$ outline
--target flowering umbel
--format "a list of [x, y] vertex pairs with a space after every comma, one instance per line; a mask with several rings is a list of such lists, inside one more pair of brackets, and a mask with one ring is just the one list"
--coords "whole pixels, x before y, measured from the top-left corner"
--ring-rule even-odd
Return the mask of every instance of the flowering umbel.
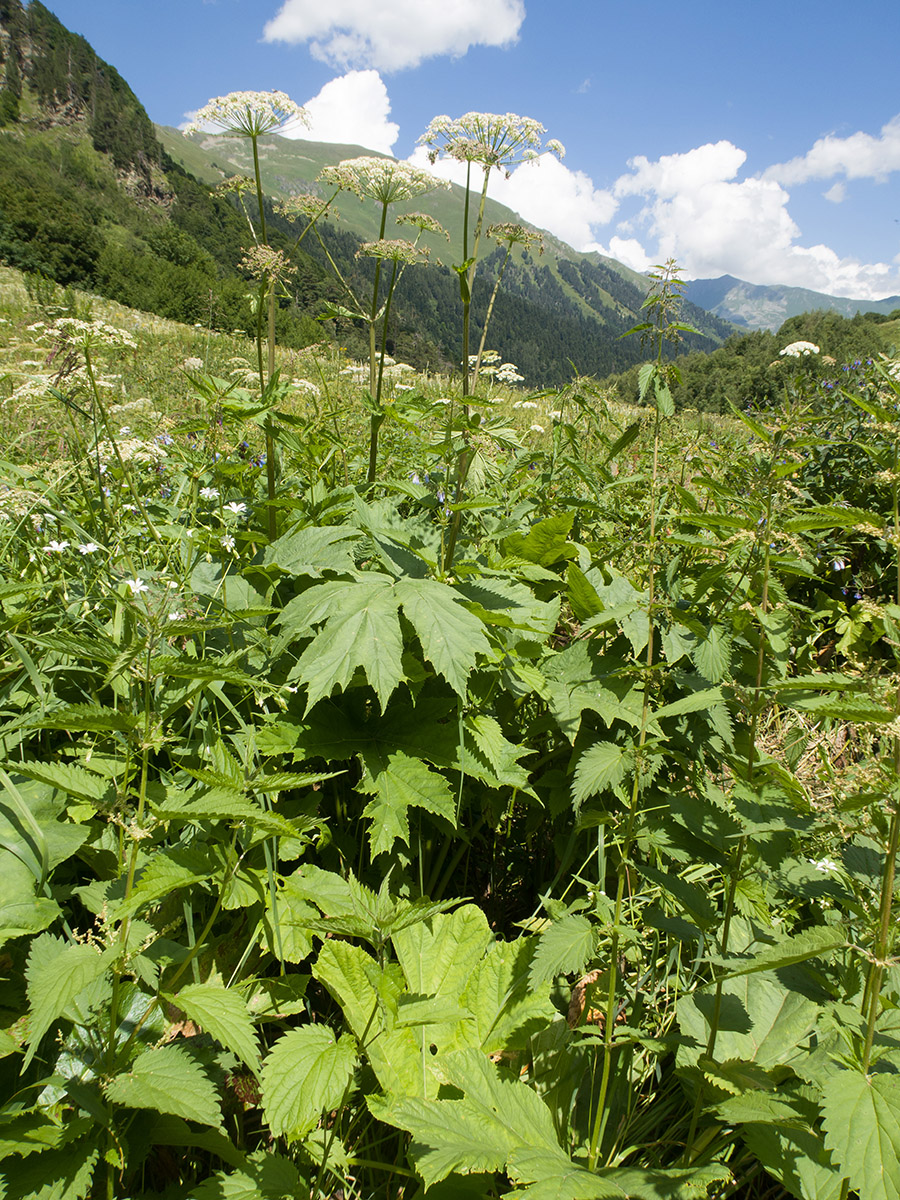
[[308, 117], [306, 111], [289, 98], [286, 93], [274, 90], [269, 92], [239, 91], [211, 99], [195, 113], [192, 120], [182, 131], [186, 136], [196, 132], [207, 132], [209, 127], [216, 131], [254, 138], [264, 134], [275, 132], [296, 122], [308, 124]]
[[398, 202], [404, 202], [438, 188], [449, 188], [449, 183], [409, 164], [391, 159], [364, 156], [353, 159], [344, 160], [336, 165], [324, 167], [317, 179], [342, 190], [352, 191], [360, 200], [373, 200], [385, 205]]
[[565, 153], [564, 146], [554, 138], [542, 148], [542, 136], [546, 131], [545, 127], [534, 119], [511, 113], [501, 114], [469, 112], [456, 119], [443, 115], [433, 119], [418, 142], [428, 147], [428, 159], [433, 163], [441, 156], [450, 157], [463, 162], [480, 163], [489, 170], [495, 167], [509, 173], [513, 167], [536, 158], [543, 152], [553, 153], [561, 159]]

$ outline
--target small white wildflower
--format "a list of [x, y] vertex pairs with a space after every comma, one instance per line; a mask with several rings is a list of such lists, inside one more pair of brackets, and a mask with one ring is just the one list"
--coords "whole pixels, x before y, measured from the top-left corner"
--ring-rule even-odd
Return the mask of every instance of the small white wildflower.
[[235, 515], [243, 515], [247, 510], [247, 505], [242, 502], [232, 501], [225, 505], [225, 508]]
[[168, 621], [180, 621], [185, 619], [186, 615], [184, 612], [175, 611], [168, 613]]
[[43, 547], [44, 551], [48, 553], [63, 553], [69, 548], [69, 541], [59, 541], [53, 540]]
[[544, 427], [537, 423], [533, 423], [530, 427], [531, 431], [542, 433], [544, 432]]
[[204, 487], [200, 489], [200, 497], [206, 500], [212, 500], [218, 497], [219, 493], [218, 489], [214, 487]]
[[817, 861], [810, 859], [809, 862], [817, 871], [827, 874], [838, 869], [838, 864], [828, 857], [824, 857]]
[[133, 596], [149, 591], [149, 587], [144, 581], [139, 578], [126, 580], [126, 584], [131, 591]]
[[282, 129], [290, 125], [308, 124], [307, 112], [295, 103], [283, 92], [273, 90], [268, 92], [240, 91], [214, 98], [196, 112], [191, 123], [182, 130], [185, 135], [214, 131], [230, 133], [253, 138]]
[[807, 357], [812, 354], [817, 354], [821, 351], [819, 346], [810, 342], [804, 341], [798, 341], [790, 344], [780, 351], [781, 356], [793, 357], [797, 358], [802, 357]]
[[78, 547], [79, 552], [83, 555], [91, 554], [101, 549], [101, 547], [95, 542], [90, 541], [80, 544]]
[[227, 534], [220, 539], [220, 544], [225, 550], [230, 552], [234, 550], [236, 544], [233, 535]]
[[187, 357], [182, 364], [183, 369], [187, 371], [198, 371], [203, 369], [203, 362], [200, 358], [194, 357]]

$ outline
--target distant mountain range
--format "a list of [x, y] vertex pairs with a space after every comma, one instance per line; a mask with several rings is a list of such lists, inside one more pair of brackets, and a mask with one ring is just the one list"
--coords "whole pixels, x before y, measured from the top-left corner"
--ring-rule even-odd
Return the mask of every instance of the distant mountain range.
[[743, 329], [775, 331], [790, 317], [817, 310], [833, 311], [842, 316], [851, 317], [861, 312], [873, 312], [889, 315], [900, 308], [900, 296], [896, 295], [875, 301], [835, 297], [808, 289], [779, 285], [755, 285], [728, 275], [714, 279], [700, 279], [689, 282], [684, 294], [692, 303]]

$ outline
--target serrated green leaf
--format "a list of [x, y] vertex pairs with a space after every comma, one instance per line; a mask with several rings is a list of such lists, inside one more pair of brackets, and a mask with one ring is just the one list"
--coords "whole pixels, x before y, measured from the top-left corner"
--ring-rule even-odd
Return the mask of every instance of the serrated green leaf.
[[579, 757], [572, 785], [572, 796], [576, 809], [580, 808], [585, 800], [609, 789], [620, 796], [620, 786], [624, 779], [631, 760], [630, 749], [611, 742], [601, 742], [596, 744]]
[[115, 1076], [107, 1086], [107, 1097], [115, 1103], [131, 1108], [152, 1109], [210, 1126], [219, 1126], [221, 1118], [215, 1087], [200, 1065], [188, 1052], [178, 1045], [166, 1045], [143, 1053], [136, 1059], [130, 1072]]
[[577, 550], [574, 544], [568, 542], [568, 536], [574, 521], [574, 514], [568, 513], [547, 518], [534, 525], [527, 534], [516, 533], [508, 536], [503, 543], [504, 553], [548, 568], [562, 561], [576, 557]]
[[258, 1072], [260, 1061], [256, 1035], [244, 1001], [235, 989], [216, 984], [190, 984], [183, 988], [175, 995], [166, 997], [186, 1014], [188, 1018], [228, 1049], [232, 1051], [253, 1071]]
[[465, 697], [467, 679], [480, 654], [486, 654], [490, 648], [482, 621], [460, 603], [457, 593], [447, 585], [428, 579], [403, 579], [397, 585], [396, 591], [406, 617], [415, 629], [424, 654], [439, 675], [445, 678], [458, 695]]
[[823, 1085], [823, 1108], [826, 1142], [840, 1171], [850, 1179], [851, 1187], [858, 1192], [861, 1200], [896, 1200], [900, 1195], [900, 1082], [895, 1075], [885, 1074], [866, 1075], [859, 1071], [841, 1070], [830, 1076]]
[[335, 687], [344, 690], [358, 668], [362, 668], [378, 696], [383, 710], [402, 677], [402, 640], [398, 611], [398, 601], [393, 581], [380, 577], [371, 581], [347, 583], [337, 594], [332, 593], [332, 602], [326, 624], [302, 653], [292, 675], [308, 688], [307, 713], [320, 698], [331, 695]]
[[29, 1158], [25, 1163], [16, 1162], [14, 1166], [7, 1161], [6, 1168], [0, 1176], [0, 1192], [5, 1200], [82, 1200], [90, 1190], [99, 1153], [95, 1137], [89, 1136], [58, 1149], [50, 1150]]
[[439, 1059], [440, 1076], [464, 1093], [463, 1100], [404, 1099], [390, 1095], [386, 1099], [370, 1098], [369, 1107], [377, 1118], [412, 1133], [409, 1155], [428, 1187], [451, 1174], [501, 1170], [515, 1150], [531, 1147], [541, 1148], [553, 1154], [561, 1155], [549, 1109], [529, 1087], [495, 1068], [480, 1050], [465, 1050], [447, 1054]]
[[525, 1197], [529, 1200], [625, 1200], [629, 1193], [608, 1178], [605, 1172], [592, 1171], [571, 1161], [561, 1150], [554, 1152], [548, 1149], [520, 1146], [511, 1151], [507, 1166], [510, 1178], [524, 1186], [503, 1194], [503, 1200], [511, 1200], [515, 1197]]
[[360, 531], [350, 526], [344, 525], [332, 526], [311, 526], [285, 534], [267, 547], [264, 559], [266, 565], [273, 564], [286, 573], [295, 576], [321, 577], [323, 571], [332, 571], [336, 573], [349, 573], [354, 567], [353, 546], [361, 537]]
[[27, 1066], [37, 1049], [41, 1039], [77, 996], [105, 972], [106, 960], [101, 951], [90, 945], [68, 944], [50, 934], [44, 934], [32, 942], [26, 969], [27, 992], [30, 1009], [28, 1038], [29, 1046], [23, 1065]]
[[46, 784], [69, 795], [88, 802], [97, 802], [103, 799], [110, 787], [109, 782], [95, 774], [73, 764], [27, 761], [11, 764], [17, 773]]
[[699, 673], [711, 683], [716, 684], [726, 678], [729, 668], [731, 652], [731, 638], [718, 627], [714, 625], [702, 640], [697, 641], [690, 652], [690, 656]]
[[766, 1170], [797, 1200], [838, 1200], [842, 1191], [842, 1173], [834, 1166], [821, 1134], [808, 1128], [800, 1129], [781, 1122], [773, 1125], [747, 1124], [741, 1130], [744, 1141]]
[[294, 1140], [300, 1138], [317, 1123], [322, 1112], [338, 1107], [344, 1097], [356, 1064], [355, 1039], [347, 1034], [336, 1040], [333, 1032], [324, 1025], [307, 1025], [289, 1032], [277, 1041], [266, 1058], [262, 1074], [263, 1107], [272, 1134]]
[[35, 728], [101, 732], [128, 732], [137, 725], [139, 717], [130, 712], [92, 705], [74, 704], [56, 710], [28, 723]]
[[366, 805], [363, 815], [372, 822], [369, 837], [373, 856], [391, 850], [398, 841], [409, 844], [409, 807], [418, 807], [439, 816], [455, 825], [455, 798], [447, 780], [421, 760], [398, 750], [384, 756], [370, 749], [361, 755], [367, 771], [356, 790], [375, 798]]
[[782, 939], [772, 945], [765, 947], [748, 960], [731, 958], [718, 961], [727, 968], [723, 978], [731, 978], [755, 972], [773, 971], [832, 951], [846, 944], [846, 932], [839, 926], [816, 926], [816, 927]]
[[534, 990], [542, 983], [560, 974], [581, 973], [594, 952], [595, 944], [594, 928], [585, 916], [578, 914], [568, 913], [541, 933], [530, 969], [530, 985]]

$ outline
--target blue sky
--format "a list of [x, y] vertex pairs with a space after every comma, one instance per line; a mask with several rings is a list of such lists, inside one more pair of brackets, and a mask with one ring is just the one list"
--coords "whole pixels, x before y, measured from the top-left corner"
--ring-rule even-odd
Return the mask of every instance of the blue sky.
[[599, 249], [638, 269], [673, 255], [691, 278], [730, 274], [758, 283], [787, 283], [839, 295], [872, 298], [900, 294], [900, 109], [895, 57], [900, 35], [898, 0], [755, 0], [754, 4], [717, 0], [409, 0], [44, 0], [65, 25], [84, 36], [127, 80], [156, 122], [177, 126], [211, 97], [237, 90], [281, 90], [310, 109], [312, 138], [361, 144], [406, 159], [433, 115], [515, 111], [537, 119], [566, 146], [566, 158], [518, 168], [509, 182], [496, 175], [491, 192], [526, 218], [583, 250]]

